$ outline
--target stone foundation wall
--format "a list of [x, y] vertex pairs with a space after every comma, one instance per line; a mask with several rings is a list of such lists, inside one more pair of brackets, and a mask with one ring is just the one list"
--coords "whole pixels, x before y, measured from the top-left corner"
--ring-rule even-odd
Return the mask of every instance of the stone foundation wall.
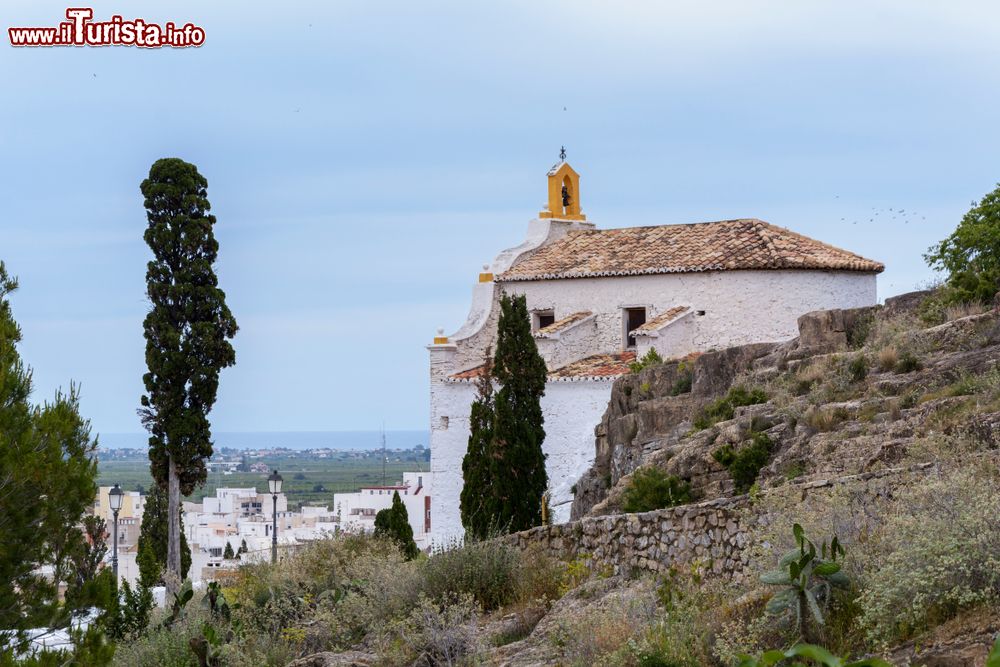
[[624, 514], [588, 517], [569, 523], [540, 527], [507, 536], [503, 539], [522, 549], [534, 546], [550, 556], [565, 560], [588, 556], [595, 567], [607, 566], [617, 574], [640, 570], [659, 572], [696, 565], [705, 573], [741, 580], [747, 561], [745, 549], [749, 539], [749, 522], [757, 520], [748, 512], [742, 511], [749, 504], [745, 496], [635, 514]]
[[[664, 574], [672, 568], [682, 570], [696, 565], [703, 576], [719, 576], [740, 582], [747, 576], [748, 550], [754, 527], [771, 519], [757, 508], [764, 505], [752, 505], [748, 496], [744, 495], [636, 514], [614, 514], [582, 518], [568, 523], [539, 527], [499, 538], [520, 549], [539, 548], [548, 555], [563, 560], [584, 557], [590, 558], [592, 566], [609, 568], [616, 574], [627, 574], [637, 570]], [[914, 475], [926, 474], [937, 469], [934, 463], [923, 463], [901, 468], [893, 468], [836, 478], [793, 483], [770, 492], [797, 493], [801, 501], [814, 494], [829, 494], [835, 487], [846, 486], [858, 496], [874, 501], [891, 496], [894, 488]]]

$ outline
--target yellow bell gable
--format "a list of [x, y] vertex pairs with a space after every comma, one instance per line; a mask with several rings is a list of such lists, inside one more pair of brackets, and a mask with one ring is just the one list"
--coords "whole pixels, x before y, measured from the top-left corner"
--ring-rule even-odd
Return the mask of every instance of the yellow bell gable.
[[582, 221], [587, 219], [582, 212], [580, 204], [579, 185], [579, 174], [563, 159], [550, 169], [547, 175], [548, 181], [548, 197], [546, 209], [539, 213], [539, 218], [551, 218]]

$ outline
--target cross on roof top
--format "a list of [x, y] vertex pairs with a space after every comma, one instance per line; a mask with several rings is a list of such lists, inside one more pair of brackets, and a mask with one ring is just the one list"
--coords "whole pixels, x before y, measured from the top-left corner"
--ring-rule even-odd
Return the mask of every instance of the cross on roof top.
[[561, 146], [560, 152], [559, 154], [560, 160], [565, 161], [566, 155], [566, 151], [564, 146]]

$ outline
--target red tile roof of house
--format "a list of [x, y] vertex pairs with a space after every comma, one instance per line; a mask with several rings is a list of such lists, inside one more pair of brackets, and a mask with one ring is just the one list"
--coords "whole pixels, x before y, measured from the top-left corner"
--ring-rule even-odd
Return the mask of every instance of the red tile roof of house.
[[806, 269], [878, 272], [884, 270], [883, 264], [756, 219], [740, 219], [716, 222], [598, 230], [576, 230], [533, 253], [496, 278], [499, 282], [509, 281], [734, 270]]
[[599, 377], [613, 377], [630, 372], [629, 364], [636, 360], [636, 354], [633, 350], [621, 353], [593, 355], [566, 365], [550, 372], [549, 377], [553, 379]]
[[676, 306], [666, 310], [630, 332], [633, 335], [640, 335], [654, 332], [691, 310], [689, 306]]
[[[629, 364], [636, 360], [636, 354], [633, 350], [627, 352], [608, 354], [597, 354], [576, 361], [549, 372], [548, 376], [549, 380], [568, 380], [573, 379], [614, 377], [628, 373], [630, 369]], [[447, 380], [454, 381], [470, 381], [482, 376], [484, 366], [480, 366], [450, 375]]]
[[574, 313], [536, 331], [534, 335], [537, 337], [547, 337], [557, 333], [582, 320], [592, 315], [592, 311], [583, 311]]

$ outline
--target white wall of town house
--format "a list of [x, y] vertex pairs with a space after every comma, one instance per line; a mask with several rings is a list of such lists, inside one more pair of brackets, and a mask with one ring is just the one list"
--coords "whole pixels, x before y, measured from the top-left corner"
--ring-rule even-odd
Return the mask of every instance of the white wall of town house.
[[745, 270], [695, 273], [510, 282], [501, 285], [508, 293], [525, 295], [529, 309], [553, 309], [557, 319], [583, 310], [596, 314], [597, 332], [591, 354], [622, 351], [623, 345], [623, 307], [646, 307], [649, 319], [673, 306], [690, 305], [694, 311], [705, 311], [704, 316], [695, 316], [691, 342], [694, 350], [704, 351], [757, 342], [785, 340], [797, 335], [797, 317], [813, 310], [868, 306], [876, 303], [876, 275], [856, 272], [776, 270], [762, 271]]
[[[601, 419], [609, 401], [612, 382], [608, 380], [548, 381], [542, 403], [546, 434], [543, 449], [547, 456], [546, 466], [552, 493], [553, 520], [559, 524], [569, 519], [572, 486], [594, 462], [594, 429]], [[434, 497], [432, 508], [432, 533], [434, 541], [439, 544], [462, 535], [459, 504], [462, 487], [462, 462], [470, 435], [469, 414], [475, 394], [474, 382], [432, 382], [431, 411], [431, 442]]]

